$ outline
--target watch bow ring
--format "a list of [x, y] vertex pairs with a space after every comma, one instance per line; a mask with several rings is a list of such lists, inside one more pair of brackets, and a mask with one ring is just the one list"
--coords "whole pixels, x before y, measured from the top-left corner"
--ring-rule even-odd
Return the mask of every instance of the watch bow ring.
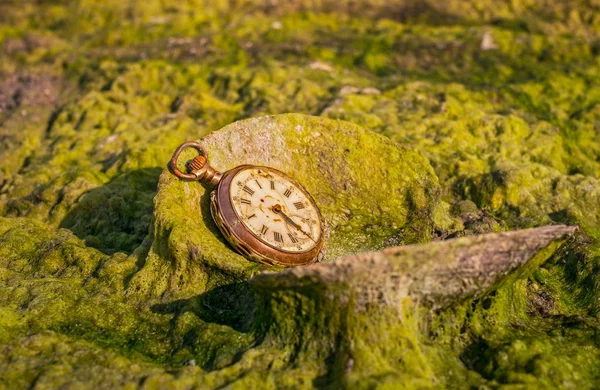
[[[289, 266], [307, 265], [319, 260], [324, 256], [324, 222], [319, 209], [312, 197], [304, 187], [281, 171], [270, 167], [251, 165], [241, 165], [222, 173], [209, 166], [207, 153], [200, 143], [193, 141], [182, 143], [175, 151], [169, 163], [172, 173], [181, 179], [199, 181], [213, 187], [211, 194], [211, 215], [222, 234], [236, 251], [250, 260], [272, 265]], [[182, 172], [177, 165], [179, 156], [186, 147], [196, 149], [199, 154], [187, 164], [187, 172]]]

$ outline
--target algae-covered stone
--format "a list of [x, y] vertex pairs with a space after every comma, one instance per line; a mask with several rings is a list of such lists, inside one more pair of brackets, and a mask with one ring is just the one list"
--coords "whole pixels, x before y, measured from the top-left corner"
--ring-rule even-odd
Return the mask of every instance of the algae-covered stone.
[[[311, 383], [365, 385], [387, 372], [386, 383], [398, 383], [403, 373], [411, 373], [413, 382], [433, 384], [443, 355], [427, 358], [418, 342], [420, 322], [427, 316], [404, 298], [421, 296], [436, 302], [431, 308], [461, 302], [494, 287], [504, 274], [524, 263], [538, 251], [565, 234], [567, 228], [539, 240], [532, 232], [527, 249], [509, 234], [484, 241], [470, 238], [413, 249], [380, 252], [381, 264], [365, 255], [331, 263], [331, 269], [356, 267], [357, 286], [319, 278], [295, 287], [285, 286], [289, 274], [257, 277], [252, 292], [244, 281], [264, 268], [237, 255], [220, 235], [208, 211], [208, 190], [199, 183], [181, 181], [166, 169], [161, 175], [149, 237], [129, 256], [119, 253], [109, 256], [87, 246], [66, 229], [56, 232], [24, 219], [0, 219], [3, 321], [0, 325], [0, 338], [5, 344], [1, 368], [11, 373], [7, 379], [25, 387], [34, 381], [42, 386], [138, 383], [143, 377], [148, 387], [181, 386], [219, 387], [233, 381], [244, 387], [266, 381], [277, 387]], [[333, 258], [366, 250], [373, 250], [400, 243], [428, 242], [438, 219], [449, 218], [439, 198], [437, 178], [423, 156], [350, 123], [308, 116], [290, 114], [239, 121], [202, 139], [214, 167], [223, 171], [244, 163], [267, 165], [283, 170], [301, 182], [314, 195], [328, 225], [328, 259], [314, 270], [326, 269]], [[463, 266], [487, 258], [486, 246], [497, 247], [509, 260], [505, 268], [479, 269], [479, 265]], [[461, 284], [438, 283], [449, 275], [459, 275], [462, 270], [474, 276], [470, 289], [460, 288]], [[431, 282], [419, 268], [438, 270], [440, 281]], [[390, 362], [407, 353], [415, 357], [392, 369]], [[395, 264], [406, 253], [416, 253], [411, 264]], [[424, 372], [413, 371], [420, 364], [429, 368]], [[346, 273], [336, 271], [330, 274], [336, 279]], [[454, 261], [457, 269], [442, 271]], [[47, 363], [51, 356], [64, 363]], [[399, 292], [404, 292], [399, 300], [392, 299]], [[197, 361], [198, 367], [184, 363]]]
[[[576, 231], [577, 227], [559, 226], [549, 226], [506, 233], [497, 233], [419, 245], [391, 248], [378, 252], [369, 252], [303, 268], [296, 268], [277, 273], [262, 273], [249, 281], [257, 291], [258, 309], [257, 317], [266, 322], [262, 326], [268, 330], [265, 342], [285, 347], [292, 340], [302, 352], [300, 362], [317, 361], [325, 356], [332, 361], [323, 381], [327, 383], [344, 383], [352, 387], [376, 382], [380, 375], [384, 375], [386, 384], [394, 386], [435, 386], [441, 350], [431, 354], [418, 341], [418, 330], [425, 318], [433, 315], [434, 310], [463, 302], [495, 289], [502, 283], [522, 277], [524, 270], [536, 268], [548, 259], [564, 241]], [[296, 317], [300, 309], [307, 320], [299, 321]], [[412, 373], [409, 379], [402, 376], [408, 372]]]
[[[1, 303], [0, 340], [4, 343], [0, 363], [6, 383], [17, 387], [38, 386], [54, 387], [63, 385], [99, 387], [127, 386], [142, 381], [149, 387], [194, 386], [217, 388], [228, 383], [251, 387], [266, 382], [270, 387], [295, 386], [312, 383], [364, 385], [381, 381], [381, 374], [389, 384], [407, 383], [403, 375], [410, 374], [410, 383], [434, 385], [449, 351], [428, 348], [419, 341], [422, 321], [430, 316], [414, 304], [422, 297], [437, 303], [458, 302], [490, 288], [507, 273], [526, 263], [541, 249], [548, 247], [537, 259], [538, 264], [553, 252], [554, 240], [560, 240], [575, 229], [564, 227], [554, 227], [524, 232], [499, 234], [370, 253], [279, 274], [260, 275], [252, 281], [257, 296], [249, 300], [251, 292], [233, 283], [197, 296], [173, 301], [169, 296], [136, 300], [123, 289], [144, 255], [139, 253], [126, 257], [118, 254], [111, 257], [85, 245], [68, 231], [53, 232], [35, 223], [14, 219], [0, 219], [0, 257]], [[459, 279], [447, 290], [439, 282], [448, 276], [447, 267], [456, 275], [472, 278], [472, 288], [461, 291]], [[249, 326], [239, 322], [244, 315], [249, 316]], [[220, 281], [236, 281], [229, 274]], [[199, 289], [203, 286], [188, 286], [186, 290]], [[183, 279], [179, 288], [190, 282]], [[187, 364], [192, 360], [200, 366]]]
[[[295, 114], [289, 114], [238, 121], [201, 139], [209, 155], [209, 162], [214, 168], [223, 172], [239, 165], [248, 164], [268, 166], [281, 170], [303, 184], [314, 197], [322, 212], [328, 231], [326, 242], [326, 261], [343, 255], [395, 245], [429, 241], [435, 226], [434, 216], [441, 219], [445, 211], [435, 212], [440, 206], [440, 189], [437, 178], [428, 162], [416, 152], [399, 146], [379, 135], [347, 122]], [[199, 183], [182, 181], [166, 169], [161, 176], [155, 201], [154, 226], [153, 230], [155, 239], [144, 267], [132, 280], [130, 289], [146, 291], [152, 285], [156, 296], [167, 290], [177, 291], [181, 288], [198, 293], [232, 278], [243, 280], [260, 268], [232, 250], [213, 223], [209, 209], [209, 190]], [[182, 163], [193, 155], [192, 150], [181, 156]]]
[[[468, 387], [597, 388], [600, 359], [597, 337], [600, 289], [599, 245], [600, 109], [600, 22], [595, 1], [395, 0], [164, 1], [0, 1], [0, 217], [0, 247], [0, 388], [104, 387], [189, 388], [408, 387]], [[374, 213], [388, 224], [380, 230], [361, 224], [372, 217], [358, 213], [356, 218], [330, 211], [340, 206], [328, 201], [330, 187], [311, 189], [334, 217], [327, 270], [337, 253], [400, 243], [467, 237], [474, 235], [555, 223], [580, 224], [583, 230], [526, 278], [505, 280], [488, 292], [435, 311], [407, 307], [400, 316], [376, 304], [363, 314], [339, 292], [316, 284], [304, 290], [271, 291], [269, 300], [253, 295], [244, 280], [261, 269], [232, 252], [207, 219], [194, 230], [165, 217], [195, 219], [198, 215], [170, 200], [192, 201], [206, 191], [193, 183], [182, 184], [163, 172], [154, 223], [156, 185], [174, 148], [184, 140], [197, 139], [236, 120], [294, 112], [350, 121], [425, 156], [438, 178], [440, 195], [414, 192], [408, 201], [409, 218], [392, 209], [398, 226], [379, 209]], [[210, 152], [222, 170], [245, 153], [219, 152], [215, 143]], [[420, 207], [422, 200], [439, 202], [432, 210]], [[357, 237], [347, 249], [340, 242]], [[374, 234], [366, 239], [359, 226]]]

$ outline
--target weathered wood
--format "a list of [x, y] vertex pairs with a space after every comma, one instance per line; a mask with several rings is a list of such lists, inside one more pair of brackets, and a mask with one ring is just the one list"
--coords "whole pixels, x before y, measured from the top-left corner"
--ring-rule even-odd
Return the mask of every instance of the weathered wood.
[[375, 304], [400, 306], [401, 300], [408, 296], [432, 308], [440, 308], [467, 298], [474, 298], [495, 287], [510, 274], [523, 269], [526, 265], [537, 266], [547, 259], [563, 240], [574, 233], [579, 227], [558, 225], [509, 232], [488, 234], [418, 245], [390, 248], [377, 252], [369, 252], [342, 258], [335, 261], [273, 273], [263, 273], [250, 280], [251, 284], [258, 289], [288, 289], [305, 288], [313, 285], [351, 295], [360, 309]]

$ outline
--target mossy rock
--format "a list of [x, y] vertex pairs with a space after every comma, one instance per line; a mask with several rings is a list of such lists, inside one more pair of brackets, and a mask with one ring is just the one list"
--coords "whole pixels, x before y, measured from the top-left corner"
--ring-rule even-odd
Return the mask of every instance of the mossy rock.
[[[440, 200], [440, 187], [436, 176], [427, 160], [416, 152], [398, 145], [384, 137], [347, 122], [297, 114], [286, 114], [256, 118], [236, 122], [199, 140], [207, 149], [210, 164], [221, 173], [243, 164], [268, 166], [281, 170], [303, 184], [314, 197], [321, 210], [327, 226], [326, 261], [350, 254], [398, 245], [431, 241], [437, 219], [444, 219], [445, 213]], [[167, 290], [176, 291], [181, 289], [197, 293], [223, 283], [244, 280], [264, 267], [249, 261], [232, 250], [213, 222], [209, 208], [210, 189], [199, 183], [182, 181], [166, 169], [160, 176], [155, 204], [153, 235], [154, 241], [144, 268], [132, 279], [131, 289], [160, 295]], [[180, 158], [182, 164], [196, 152], [188, 149]]]
[[[288, 388], [311, 387], [381, 388], [467, 387], [597, 388], [600, 351], [597, 340], [600, 287], [600, 143], [598, 127], [600, 120], [600, 20], [596, 3], [588, 1], [491, 1], [335, 0], [143, 1], [7, 1], [0, 3], [0, 223], [0, 388], [118, 387], [171, 388]], [[218, 237], [152, 218], [158, 178], [175, 147], [185, 140], [199, 138], [236, 120], [295, 111], [352, 122], [426, 156], [439, 179], [443, 201], [423, 221], [434, 224], [433, 238], [466, 237], [469, 248], [474, 234], [560, 223], [581, 225], [583, 231], [539, 267], [527, 278], [506, 281], [489, 293], [432, 312], [423, 305], [401, 317], [376, 305], [361, 313], [342, 287], [272, 290], [271, 300], [260, 291], [261, 319], [253, 317], [257, 304], [245, 280], [262, 269], [232, 253], [224, 241], [189, 249], [178, 244]], [[353, 245], [348, 251], [428, 240], [431, 236], [414, 213], [402, 229], [388, 228], [382, 236]], [[336, 269], [331, 248], [322, 270]], [[161, 190], [163, 217], [169, 196]], [[430, 249], [445, 242], [422, 246], [430, 259]], [[434, 280], [445, 295], [448, 283]], [[192, 182], [180, 188], [196, 191]], [[356, 280], [369, 282], [362, 272]]]

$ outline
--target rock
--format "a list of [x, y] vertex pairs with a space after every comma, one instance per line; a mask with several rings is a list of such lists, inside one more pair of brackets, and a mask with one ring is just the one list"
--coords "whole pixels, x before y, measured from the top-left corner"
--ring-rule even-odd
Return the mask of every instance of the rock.
[[[388, 246], [430, 241], [437, 219], [442, 220], [445, 214], [439, 198], [440, 190], [436, 177], [427, 161], [415, 152], [397, 145], [378, 135], [346, 122], [294, 114], [289, 114], [251, 119], [234, 123], [199, 140], [208, 150], [210, 165], [223, 172], [242, 164], [264, 165], [280, 169], [304, 185], [314, 197], [322, 212], [328, 228], [325, 261], [362, 251], [379, 249]], [[217, 280], [234, 277], [244, 280], [264, 267], [250, 262], [232, 250], [216, 228], [209, 211], [209, 190], [197, 182], [184, 182], [165, 169], [160, 178], [155, 203], [153, 235], [154, 241], [144, 266], [131, 280], [130, 291], [152, 292], [156, 297], [167, 291], [175, 292], [183, 289], [187, 294], [200, 293], [216, 286]], [[181, 160], [192, 157], [194, 152], [188, 150]]]
[[[0, 388], [477, 388], [514, 387], [541, 388], [596, 388], [600, 355], [597, 339], [599, 300], [600, 143], [597, 138], [600, 115], [600, 22], [594, 2], [549, 0], [543, 2], [453, 1], [257, 0], [225, 2], [124, 1], [108, 0], [101, 2], [0, 2], [0, 161]], [[374, 237], [349, 248], [345, 258], [383, 257], [380, 249], [413, 242], [424, 251], [444, 245], [427, 241], [461, 237], [474, 246], [473, 235], [554, 224], [581, 225], [581, 230], [539, 267], [533, 269], [561, 240], [549, 246], [525, 266], [484, 291], [468, 289], [465, 296], [444, 278], [436, 291], [409, 278], [412, 288], [399, 305], [385, 293], [367, 306], [353, 301], [357, 289], [309, 284], [304, 288], [251, 288], [246, 280], [267, 269], [251, 266], [229, 250], [225, 242], [203, 242], [219, 232], [186, 228], [171, 221], [198, 216], [168, 200], [181, 194], [174, 181], [157, 200], [157, 220], [153, 220], [157, 182], [174, 148], [184, 140], [197, 139], [239, 119], [294, 112], [350, 121], [419, 153], [431, 164], [439, 182], [438, 206], [432, 215], [414, 215], [396, 235], [372, 225], [365, 235]], [[340, 225], [354, 208], [340, 207]], [[329, 260], [317, 266], [336, 267], [332, 252]], [[377, 272], [368, 268], [360, 285]], [[311, 137], [325, 137], [329, 132], [313, 131]], [[419, 274], [434, 281], [441, 275]]]
[[482, 39], [480, 46], [480, 49], [483, 51], [491, 50], [495, 50], [499, 48], [497, 44], [496, 44], [492, 35], [490, 32], [485, 32]]
[[[558, 226], [446, 241], [366, 253], [308, 267], [260, 275], [249, 281], [257, 295], [249, 300], [249, 292], [234, 282], [198, 296], [173, 301], [169, 293], [160, 298], [137, 299], [123, 288], [144, 258], [143, 246], [128, 258], [119, 253], [110, 257], [88, 247], [65, 229], [57, 233], [25, 220], [0, 218], [0, 340], [3, 344], [0, 367], [14, 386], [24, 386], [34, 381], [40, 385], [110, 383], [143, 383], [148, 386], [166, 386], [219, 387], [233, 382], [250, 388], [260, 382], [295, 383], [299, 380], [317, 381], [322, 370], [328, 370], [331, 380], [342, 380], [353, 386], [379, 379], [385, 374], [387, 383], [395, 385], [407, 382], [402, 373], [414, 366], [437, 364], [435, 355], [427, 356], [419, 339], [421, 322], [433, 315], [427, 308], [438, 308], [491, 291], [507, 273], [517, 270], [529, 260], [533, 268], [545, 260], [575, 228]], [[137, 362], [118, 353], [123, 349], [143, 356], [155, 356], [156, 361]], [[412, 379], [434, 384], [436, 371], [417, 374]], [[238, 321], [248, 314], [251, 323], [249, 328]], [[160, 361], [168, 356], [171, 363], [166, 368]], [[39, 373], [40, 366], [53, 368]], [[9, 307], [20, 306], [19, 314]], [[212, 278], [219, 273], [207, 272]]]
[[[32, 73], [22, 72], [0, 80], [0, 158], [3, 162], [0, 172], [0, 188], [9, 185], [19, 169], [26, 169], [28, 156], [34, 153], [40, 145], [39, 139], [43, 137], [48, 125], [48, 121], [53, 119], [53, 111], [58, 103], [60, 92], [64, 82], [58, 77], [45, 73]], [[2, 210], [3, 196], [0, 192], [0, 210]]]
[[317, 61], [315, 61], [308, 64], [309, 68], [315, 70], [319, 70], [327, 72], [332, 72], [333, 70], [332, 66], [326, 63]]
[[[341, 378], [352, 387], [384, 374], [390, 387], [403, 387], [407, 378], [400, 373], [412, 366], [431, 368], [439, 362], [418, 344], [419, 332], [427, 330], [437, 310], [491, 293], [502, 284], [523, 275], [523, 270], [534, 269], [547, 260], [566, 239], [578, 230], [574, 226], [549, 226], [540, 228], [504, 233], [492, 233], [486, 235], [389, 249], [346, 257], [332, 262], [291, 269], [277, 273], [263, 273], [251, 279], [250, 284], [257, 292], [257, 318], [264, 322], [261, 326], [266, 331], [265, 342], [283, 349], [283, 354], [289, 354], [285, 346], [294, 345], [302, 354], [301, 361], [310, 362], [329, 356], [332, 377]], [[416, 375], [422, 383], [434, 384], [437, 379], [433, 373], [422, 372]], [[449, 327], [460, 326], [460, 319], [451, 316], [440, 324]], [[457, 328], [449, 331], [451, 337], [460, 337]]]

